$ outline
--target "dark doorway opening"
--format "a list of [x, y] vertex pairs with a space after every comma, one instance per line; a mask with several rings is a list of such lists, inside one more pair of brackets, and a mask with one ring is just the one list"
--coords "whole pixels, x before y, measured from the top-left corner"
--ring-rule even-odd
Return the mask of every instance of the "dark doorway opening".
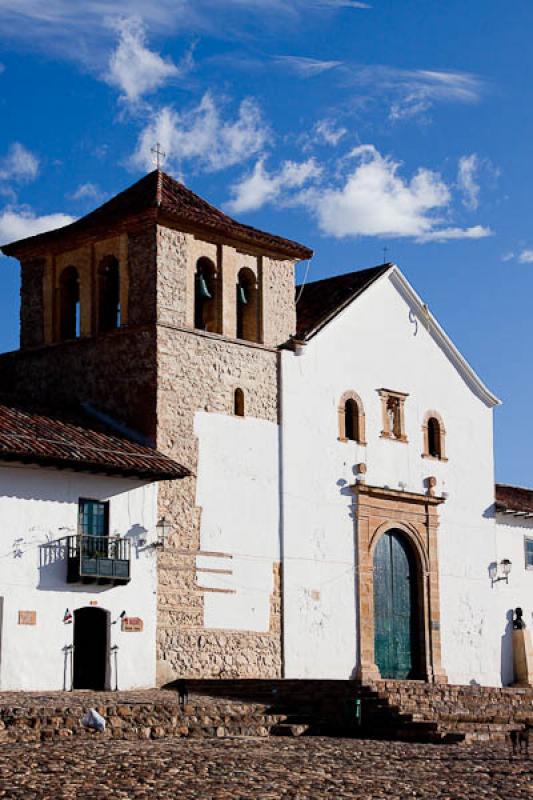
[[379, 669], [382, 678], [405, 679], [421, 678], [421, 635], [423, 624], [420, 618], [419, 585], [419, 574], [414, 553], [406, 537], [399, 530], [390, 530], [385, 533], [378, 542], [374, 553], [374, 608], [375, 662]]
[[91, 607], [86, 607], [75, 610], [74, 615], [74, 656], [73, 689], [82, 689], [103, 690], [109, 688], [109, 643], [110, 633], [109, 612], [99, 608]]

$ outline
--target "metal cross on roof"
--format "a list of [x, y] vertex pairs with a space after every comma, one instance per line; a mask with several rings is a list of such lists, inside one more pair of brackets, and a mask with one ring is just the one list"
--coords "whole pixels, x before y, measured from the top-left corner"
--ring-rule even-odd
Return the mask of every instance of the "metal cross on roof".
[[155, 147], [151, 148], [151, 152], [154, 156], [152, 160], [158, 170], [160, 169], [163, 163], [166, 156], [166, 153], [162, 151], [161, 146], [158, 141], [155, 146]]

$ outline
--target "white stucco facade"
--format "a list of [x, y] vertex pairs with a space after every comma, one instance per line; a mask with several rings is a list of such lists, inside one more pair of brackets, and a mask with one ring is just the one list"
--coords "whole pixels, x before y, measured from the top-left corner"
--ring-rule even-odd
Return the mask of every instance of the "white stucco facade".
[[[282, 358], [282, 432], [284, 599], [284, 652], [287, 677], [347, 678], [355, 674], [358, 659], [355, 512], [355, 499], [349, 487], [356, 482], [355, 464], [366, 464], [366, 484], [421, 494], [427, 493], [427, 477], [437, 478], [435, 493], [447, 498], [439, 508], [440, 527], [438, 531], [442, 664], [450, 682], [495, 685], [512, 681], [509, 609], [521, 604], [529, 613], [528, 599], [533, 585], [533, 572], [524, 570], [523, 533], [495, 523], [492, 412], [495, 401], [411, 295], [403, 278], [394, 269], [373, 284], [304, 345], [301, 355], [286, 351]], [[366, 445], [339, 440], [337, 407], [345, 391], [354, 390], [363, 401], [366, 423]], [[382, 411], [378, 390], [382, 388], [405, 393], [405, 442], [381, 437]], [[447, 461], [423, 458], [423, 419], [428, 410], [437, 410], [445, 424]], [[512, 559], [514, 567], [508, 583], [491, 583], [489, 565], [504, 558]]]
[[196, 503], [201, 509], [201, 553], [197, 558], [197, 584], [210, 590], [204, 595], [204, 623], [207, 628], [215, 628], [266, 632], [269, 628], [270, 601], [273, 589], [273, 563], [280, 560], [278, 424], [250, 417], [236, 417], [213, 413], [199, 412], [195, 419], [195, 430], [199, 444], [198, 474]]
[[[72, 615], [78, 608], [97, 607], [109, 612], [111, 646], [117, 646], [118, 686], [122, 689], [153, 686], [155, 682], [156, 576], [155, 539], [157, 484], [129, 479], [62, 470], [9, 464], [0, 466], [0, 517], [2, 521], [0, 557], [0, 593], [2, 608], [0, 635], [0, 689], [5, 690], [62, 690], [71, 687], [71, 655], [64, 649], [72, 644], [75, 624], [63, 622], [67, 608]], [[129, 538], [131, 543], [131, 581], [125, 585], [68, 583], [65, 549], [53, 542], [78, 532], [78, 504], [80, 497], [109, 501], [109, 535]], [[127, 616], [143, 619], [143, 631], [124, 632], [119, 617], [124, 610]], [[109, 684], [114, 689], [116, 680], [114, 656], [109, 653]], [[20, 624], [20, 611], [33, 613], [34, 624]]]

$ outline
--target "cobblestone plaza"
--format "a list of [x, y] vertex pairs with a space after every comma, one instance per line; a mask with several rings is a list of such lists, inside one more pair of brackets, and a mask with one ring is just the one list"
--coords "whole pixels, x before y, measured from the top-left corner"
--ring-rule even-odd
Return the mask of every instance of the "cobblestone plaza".
[[443, 746], [334, 738], [167, 740], [141, 742], [99, 741], [96, 734], [89, 739], [48, 744], [5, 744], [0, 749], [0, 798], [32, 800], [69, 800], [84, 797], [94, 800], [129, 800], [145, 798], [192, 800], [257, 800], [342, 798], [402, 800], [409, 798], [424, 798], [428, 800], [459, 800], [489, 798], [496, 800], [525, 800], [533, 797], [533, 762], [530, 756], [513, 756], [507, 746], [479, 745], [472, 747]]

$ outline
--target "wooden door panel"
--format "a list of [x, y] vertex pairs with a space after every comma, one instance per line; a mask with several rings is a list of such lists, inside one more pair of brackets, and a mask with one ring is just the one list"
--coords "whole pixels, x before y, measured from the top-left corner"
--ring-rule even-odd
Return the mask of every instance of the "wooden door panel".
[[395, 531], [388, 531], [379, 539], [374, 556], [374, 615], [375, 637], [375, 660], [382, 677], [404, 679], [412, 676], [413, 670], [413, 640], [414, 602], [413, 590], [414, 584], [414, 572], [408, 546], [401, 534]]

